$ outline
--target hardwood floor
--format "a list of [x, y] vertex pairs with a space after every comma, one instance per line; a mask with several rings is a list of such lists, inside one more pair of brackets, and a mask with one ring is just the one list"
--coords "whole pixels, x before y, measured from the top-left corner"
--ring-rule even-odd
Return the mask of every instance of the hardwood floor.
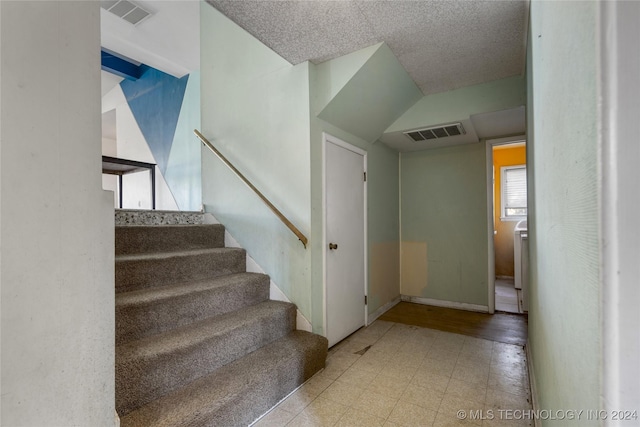
[[527, 315], [499, 313], [493, 314], [473, 312], [406, 302], [401, 302], [378, 318], [382, 320], [396, 322], [481, 338], [504, 343], [520, 345], [525, 346], [528, 334], [528, 324]]

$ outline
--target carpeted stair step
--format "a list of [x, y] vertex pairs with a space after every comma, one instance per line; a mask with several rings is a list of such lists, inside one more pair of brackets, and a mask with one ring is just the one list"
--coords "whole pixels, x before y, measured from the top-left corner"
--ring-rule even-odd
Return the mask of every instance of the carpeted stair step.
[[246, 268], [246, 254], [244, 249], [234, 248], [215, 248], [184, 251], [146, 254], [120, 255], [115, 256], [115, 280], [116, 292], [124, 292], [153, 287], [206, 279], [234, 273], [244, 272]]
[[181, 387], [261, 347], [290, 333], [295, 327], [296, 309], [293, 304], [276, 301], [266, 301], [249, 307], [172, 330], [164, 334], [152, 336], [120, 345], [116, 347], [116, 407], [121, 417], [133, 410]]
[[225, 231], [224, 226], [217, 224], [207, 225], [184, 225], [136, 226], [116, 226], [115, 231], [115, 255], [142, 253], [172, 252], [195, 249], [217, 248], [224, 247], [224, 237]]
[[122, 417], [121, 427], [134, 427], [149, 426], [160, 427], [247, 426], [324, 366], [327, 353], [327, 340], [323, 337], [302, 331], [294, 331], [288, 335], [263, 347], [244, 357], [192, 382], [187, 386], [150, 403]]
[[269, 299], [269, 277], [263, 274], [251, 273], [239, 273], [206, 280], [152, 288], [116, 294], [116, 344], [120, 344], [160, 333], [211, 317], [223, 314], [265, 301]]

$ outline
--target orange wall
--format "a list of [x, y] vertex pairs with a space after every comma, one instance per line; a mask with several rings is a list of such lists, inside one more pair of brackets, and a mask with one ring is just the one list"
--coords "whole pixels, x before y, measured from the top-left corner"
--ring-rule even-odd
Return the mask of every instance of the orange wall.
[[526, 164], [526, 148], [524, 145], [515, 147], [505, 146], [498, 146], [493, 148], [494, 182], [494, 228], [498, 233], [494, 235], [495, 259], [495, 272], [496, 276], [505, 276], [514, 277], [513, 243], [514, 229], [518, 221], [500, 221], [500, 213], [501, 199], [500, 201], [501, 181], [500, 168], [503, 166], [509, 166]]

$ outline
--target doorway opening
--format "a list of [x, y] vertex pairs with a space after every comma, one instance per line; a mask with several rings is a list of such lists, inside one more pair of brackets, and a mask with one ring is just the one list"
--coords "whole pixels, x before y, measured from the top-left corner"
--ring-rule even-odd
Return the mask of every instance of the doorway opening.
[[490, 274], [489, 281], [489, 304], [490, 312], [501, 312], [522, 314], [528, 312], [528, 245], [527, 222], [526, 143], [524, 136], [487, 140], [487, 177], [488, 193]]

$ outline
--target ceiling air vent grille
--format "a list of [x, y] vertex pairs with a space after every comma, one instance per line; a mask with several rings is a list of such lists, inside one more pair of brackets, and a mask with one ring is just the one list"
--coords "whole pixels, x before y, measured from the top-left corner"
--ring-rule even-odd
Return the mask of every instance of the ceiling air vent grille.
[[126, 0], [101, 0], [101, 7], [130, 23], [134, 25], [138, 24], [151, 15], [151, 13], [130, 1]]
[[414, 142], [418, 142], [462, 135], [466, 133], [461, 123], [454, 123], [441, 126], [427, 128], [404, 132], [407, 136], [411, 138]]

